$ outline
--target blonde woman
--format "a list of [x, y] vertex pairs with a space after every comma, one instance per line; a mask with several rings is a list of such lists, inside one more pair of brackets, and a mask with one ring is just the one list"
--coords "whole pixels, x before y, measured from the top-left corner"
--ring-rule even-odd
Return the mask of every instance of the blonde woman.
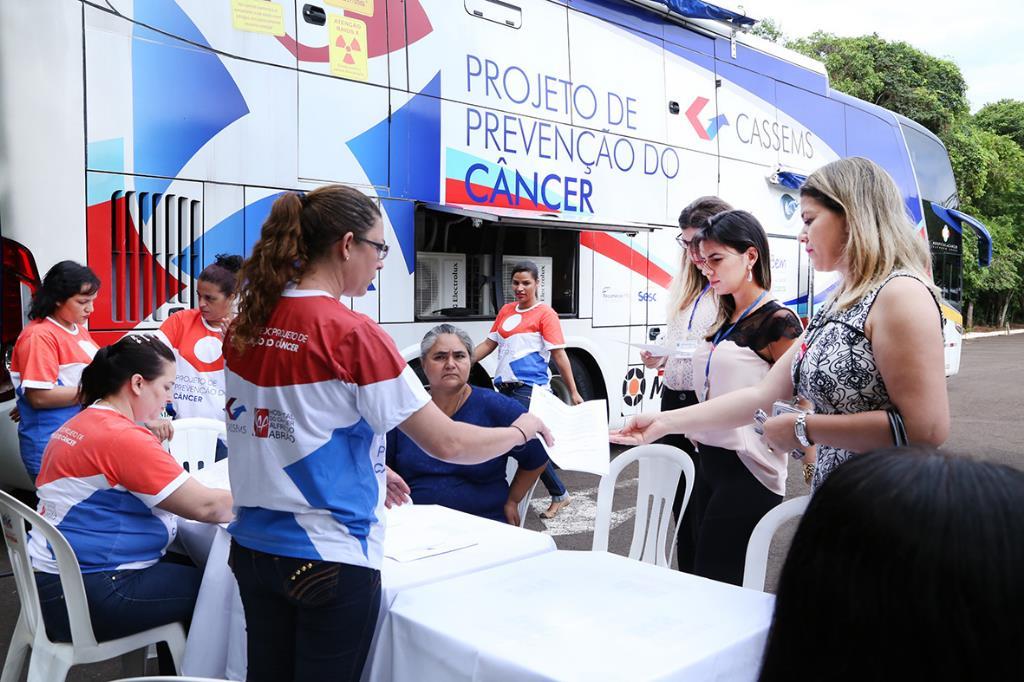
[[[697, 404], [698, 400], [694, 388], [692, 355], [697, 343], [703, 341], [718, 312], [717, 297], [700, 268], [700, 253], [692, 246], [695, 235], [711, 216], [733, 209], [728, 203], [716, 196], [704, 196], [695, 200], [681, 211], [679, 218], [680, 233], [675, 238], [682, 248], [680, 270], [671, 282], [668, 310], [668, 323], [664, 343], [670, 349], [678, 351], [670, 356], [656, 357], [645, 351], [640, 354], [645, 367], [652, 369], [663, 368], [663, 386], [661, 394], [661, 411], [668, 411]], [[691, 504], [684, 514], [677, 538], [679, 570], [692, 573], [696, 533]], [[687, 452], [699, 469], [699, 456], [692, 442], [682, 434], [669, 434], [662, 441]], [[672, 511], [677, 515], [685, 488], [685, 481], [681, 477]]]
[[749, 423], [756, 409], [771, 410], [772, 402], [800, 396], [814, 404], [814, 414], [784, 414], [767, 420], [764, 437], [773, 449], [785, 451], [818, 444], [817, 466], [811, 488], [816, 490], [831, 471], [855, 454], [892, 445], [901, 426], [908, 442], [936, 446], [943, 444], [949, 432], [949, 408], [945, 382], [942, 332], [937, 290], [928, 276], [929, 255], [906, 211], [903, 200], [892, 178], [872, 160], [851, 157], [828, 164], [811, 175], [801, 190], [801, 209], [804, 226], [800, 236], [816, 270], [838, 272], [841, 278], [829, 301], [818, 311], [805, 331], [758, 385], [742, 389], [692, 407], [637, 418], [624, 429], [611, 433], [613, 441], [633, 445], [656, 440], [666, 434], [739, 427]]

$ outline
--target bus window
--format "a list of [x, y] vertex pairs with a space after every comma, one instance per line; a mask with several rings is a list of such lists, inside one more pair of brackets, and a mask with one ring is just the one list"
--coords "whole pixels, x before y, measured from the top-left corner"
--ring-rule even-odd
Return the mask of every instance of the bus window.
[[549, 305], [562, 316], [576, 316], [578, 309], [578, 267], [579, 231], [558, 228], [548, 229], [513, 225], [424, 210], [418, 213], [416, 220], [415, 310], [416, 320], [436, 320], [450, 318], [493, 318], [499, 308], [513, 299], [510, 287], [511, 268], [519, 261], [530, 260], [538, 266], [540, 276], [538, 300]]

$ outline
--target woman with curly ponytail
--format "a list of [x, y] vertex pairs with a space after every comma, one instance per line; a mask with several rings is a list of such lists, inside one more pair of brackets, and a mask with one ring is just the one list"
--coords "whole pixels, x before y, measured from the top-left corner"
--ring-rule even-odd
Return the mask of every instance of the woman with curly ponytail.
[[232, 536], [231, 565], [239, 585], [247, 623], [249, 681], [291, 679], [359, 680], [379, 611], [384, 505], [402, 502], [410, 490], [385, 465], [385, 434], [397, 426], [428, 454], [467, 465], [487, 461], [547, 430], [534, 415], [524, 414], [509, 427], [485, 428], [450, 420], [429, 397], [388, 336], [373, 320], [346, 307], [340, 299], [365, 295], [389, 251], [381, 215], [374, 202], [355, 189], [332, 184], [303, 195], [287, 193], [276, 200], [251, 255], [240, 270], [239, 311], [225, 342], [226, 397], [235, 410], [227, 433], [237, 520], [228, 528]]

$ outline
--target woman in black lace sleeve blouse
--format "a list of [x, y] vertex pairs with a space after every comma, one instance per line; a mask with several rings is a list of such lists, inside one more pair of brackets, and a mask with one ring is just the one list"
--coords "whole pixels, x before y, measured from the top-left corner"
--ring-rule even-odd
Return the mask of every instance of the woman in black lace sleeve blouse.
[[[772, 298], [769, 244], [761, 224], [748, 212], [736, 210], [713, 215], [695, 238], [703, 261], [701, 267], [719, 301], [719, 314], [693, 358], [693, 380], [698, 399], [702, 401], [758, 384], [803, 330], [798, 317]], [[697, 475], [692, 500], [694, 521], [698, 529], [694, 567], [696, 575], [741, 585], [747, 541], [755, 525], [765, 513], [782, 501], [785, 491], [787, 465], [785, 452], [772, 452], [750, 424], [738, 428], [712, 429], [699, 427], [687, 433], [697, 444], [702, 463]]]
[[770, 411], [773, 401], [800, 395], [814, 404], [813, 415], [786, 414], [768, 419], [764, 429], [769, 445], [779, 452], [817, 443], [817, 469], [811, 489], [817, 489], [827, 475], [854, 454], [894, 445], [896, 418], [904, 424], [906, 440], [915, 444], [940, 446], [949, 433], [949, 407], [945, 381], [941, 315], [937, 300], [937, 290], [928, 274], [929, 252], [908, 214], [904, 200], [892, 178], [880, 166], [865, 158], [849, 158], [830, 163], [811, 174], [801, 189], [801, 211], [804, 227], [800, 236], [816, 271], [836, 271], [841, 278], [827, 302], [816, 312], [805, 333], [759, 384], [711, 401], [672, 412], [639, 416], [625, 429], [612, 433], [612, 440], [629, 445], [655, 441], [666, 433], [692, 433], [696, 429], [721, 429], [749, 424], [755, 409]]

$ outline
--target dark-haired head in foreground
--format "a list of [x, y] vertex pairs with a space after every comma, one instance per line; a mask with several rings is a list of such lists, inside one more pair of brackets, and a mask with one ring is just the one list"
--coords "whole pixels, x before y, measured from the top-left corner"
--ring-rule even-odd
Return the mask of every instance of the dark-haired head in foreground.
[[795, 535], [781, 575], [774, 616], [762, 666], [760, 681], [841, 680], [1024, 680], [1024, 472], [1004, 466], [920, 449], [889, 449], [854, 458], [836, 470], [815, 493]]

